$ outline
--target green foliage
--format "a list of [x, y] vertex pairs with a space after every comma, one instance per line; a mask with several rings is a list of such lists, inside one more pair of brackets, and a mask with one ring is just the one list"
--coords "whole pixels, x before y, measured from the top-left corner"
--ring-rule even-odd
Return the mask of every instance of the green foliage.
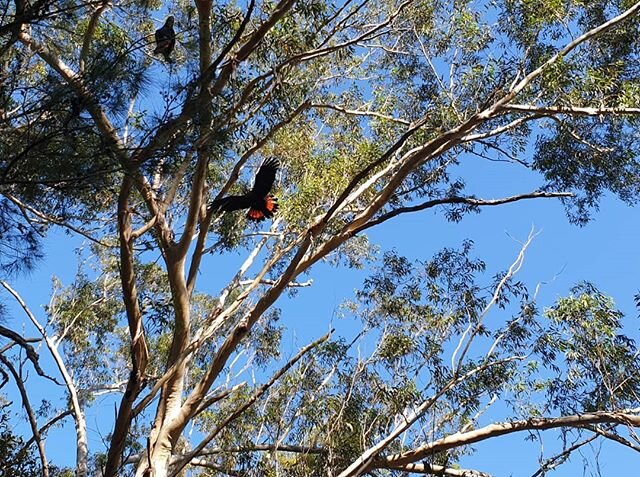
[[[65, 287], [57, 279], [53, 280], [53, 297], [46, 309], [55, 332], [62, 340], [66, 353], [66, 363], [69, 368], [74, 370], [75, 379], [82, 383], [82, 390], [106, 384], [112, 379], [115, 363], [117, 363], [120, 340], [125, 336], [118, 336], [118, 321], [123, 309], [122, 303], [113, 292], [113, 288], [117, 283], [114, 278], [107, 275], [97, 278], [91, 278], [80, 271], [72, 284]], [[86, 398], [91, 399], [91, 394], [87, 394]]]
[[[553, 127], [551, 134], [538, 140], [537, 151], [534, 161], [534, 167], [542, 172], [548, 180], [548, 189], [576, 190], [576, 197], [565, 201], [572, 206], [571, 220], [583, 224], [589, 219], [589, 211], [597, 206], [598, 200], [607, 191], [612, 191], [631, 204], [636, 202], [640, 189], [640, 168], [635, 158], [640, 146], [631, 128], [622, 121], [602, 124], [597, 120], [582, 120], [570, 127], [562, 125]], [[580, 140], [575, 139], [579, 133]]]
[[19, 207], [4, 197], [0, 197], [0, 277], [5, 278], [21, 269], [31, 270], [35, 264], [42, 256], [42, 252], [38, 235], [47, 229], [35, 227], [28, 223], [20, 213]]
[[559, 299], [555, 306], [545, 312], [551, 323], [546, 345], [551, 345], [555, 356], [562, 364], [562, 370], [559, 377], [551, 384], [549, 391], [554, 403], [562, 409], [577, 411], [610, 410], [635, 406], [640, 385], [640, 380], [636, 379], [634, 370], [640, 365], [636, 343], [622, 333], [622, 313], [616, 309], [612, 299], [598, 291], [592, 284], [586, 283], [573, 288], [569, 297]]

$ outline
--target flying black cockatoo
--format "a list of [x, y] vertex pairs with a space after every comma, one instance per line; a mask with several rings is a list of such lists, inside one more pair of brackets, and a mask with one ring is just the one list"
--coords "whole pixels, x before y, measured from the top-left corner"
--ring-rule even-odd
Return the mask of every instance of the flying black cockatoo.
[[229, 196], [213, 201], [209, 207], [215, 211], [232, 211], [249, 208], [247, 215], [248, 219], [258, 221], [273, 217], [278, 208], [277, 198], [270, 194], [279, 166], [279, 161], [273, 157], [265, 161], [257, 172], [252, 190], [246, 194], [238, 196]]
[[153, 53], [156, 54], [162, 54], [167, 62], [171, 62], [170, 54], [172, 53], [176, 41], [175, 32], [173, 28], [174, 22], [174, 16], [168, 16], [164, 25], [159, 29], [155, 31], [156, 48]]

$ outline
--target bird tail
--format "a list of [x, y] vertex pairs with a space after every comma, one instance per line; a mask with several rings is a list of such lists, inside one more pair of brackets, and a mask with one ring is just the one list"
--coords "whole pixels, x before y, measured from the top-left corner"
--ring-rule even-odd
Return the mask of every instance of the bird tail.
[[274, 213], [276, 213], [279, 207], [278, 201], [277, 198], [270, 194], [265, 198], [265, 207], [267, 211], [271, 213], [271, 217]]
[[269, 194], [264, 200], [264, 207], [260, 209], [250, 208], [246, 216], [251, 220], [257, 221], [261, 221], [267, 218], [272, 218], [277, 211], [279, 207], [277, 200], [277, 198]]

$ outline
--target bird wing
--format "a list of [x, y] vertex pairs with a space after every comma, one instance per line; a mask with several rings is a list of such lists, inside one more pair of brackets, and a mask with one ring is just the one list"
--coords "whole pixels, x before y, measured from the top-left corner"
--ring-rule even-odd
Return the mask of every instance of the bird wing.
[[276, 174], [280, 164], [277, 158], [268, 158], [261, 166], [256, 175], [252, 193], [261, 198], [266, 197], [269, 193], [275, 180]]
[[160, 43], [169, 39], [170, 34], [167, 27], [166, 26], [162, 26], [162, 27], [155, 31], [155, 37], [156, 43]]
[[249, 195], [243, 195], [239, 196], [230, 196], [215, 200], [210, 203], [209, 208], [219, 212], [228, 211], [232, 211], [249, 208], [251, 207], [251, 199]]

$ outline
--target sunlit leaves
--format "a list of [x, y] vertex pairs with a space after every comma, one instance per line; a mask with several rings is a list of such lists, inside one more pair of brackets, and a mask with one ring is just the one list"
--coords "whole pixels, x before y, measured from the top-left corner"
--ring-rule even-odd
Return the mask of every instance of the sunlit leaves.
[[[64, 287], [58, 280], [54, 280], [54, 291], [52, 300], [46, 309], [56, 334], [64, 345], [67, 356], [67, 366], [74, 370], [76, 379], [82, 381], [82, 390], [95, 386], [104, 384], [113, 378], [113, 373], [117, 371], [112, 360], [117, 356], [117, 349], [123, 336], [118, 338], [118, 320], [123, 306], [112, 290], [116, 284], [112, 277], [104, 276], [94, 281], [84, 274], [79, 272], [73, 285]], [[86, 398], [92, 398], [89, 393]]]
[[561, 378], [555, 380], [550, 389], [551, 395], [557, 405], [564, 409], [574, 409], [578, 404], [588, 411], [619, 408], [636, 405], [640, 391], [640, 381], [634, 378], [635, 372], [640, 363], [635, 342], [622, 334], [622, 313], [614, 307], [613, 300], [600, 292], [591, 284], [586, 283], [575, 287], [569, 297], [559, 299], [555, 306], [547, 310], [545, 314], [552, 322], [548, 344], [552, 344], [563, 357], [565, 364], [568, 368]]

